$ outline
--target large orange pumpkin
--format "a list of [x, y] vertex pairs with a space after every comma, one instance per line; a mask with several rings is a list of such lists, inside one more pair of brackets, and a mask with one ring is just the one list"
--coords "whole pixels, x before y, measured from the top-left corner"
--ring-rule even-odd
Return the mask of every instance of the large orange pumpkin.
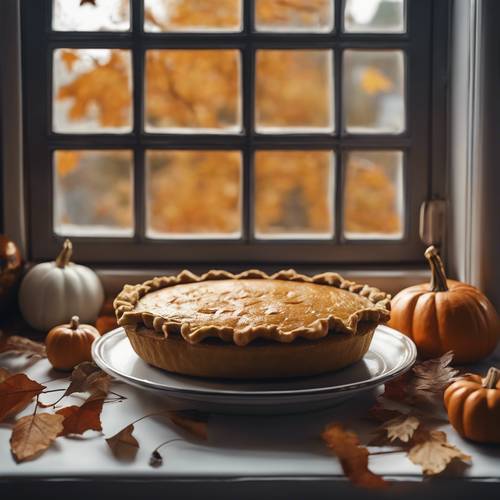
[[478, 374], [468, 374], [449, 386], [444, 393], [444, 401], [450, 422], [457, 432], [464, 437], [477, 442], [500, 444], [500, 370], [493, 367], [488, 370], [487, 376], [483, 379]]
[[497, 344], [500, 332], [500, 322], [494, 306], [477, 288], [464, 283], [452, 280], [447, 280], [442, 261], [435, 247], [431, 246], [426, 250], [425, 255], [431, 267], [432, 277], [430, 284], [421, 284], [404, 289], [395, 296], [391, 303], [391, 317], [389, 325], [407, 335], [415, 342], [420, 356], [424, 358], [438, 357], [451, 349], [454, 353], [454, 363], [475, 362], [489, 355]]

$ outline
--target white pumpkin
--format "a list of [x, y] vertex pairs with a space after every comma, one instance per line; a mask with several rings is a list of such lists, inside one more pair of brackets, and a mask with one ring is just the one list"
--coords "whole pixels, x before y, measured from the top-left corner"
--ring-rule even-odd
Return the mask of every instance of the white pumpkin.
[[35, 329], [47, 331], [56, 325], [68, 322], [71, 317], [75, 315], [79, 316], [82, 323], [94, 323], [103, 304], [104, 298], [104, 293], [102, 285], [96, 273], [88, 267], [71, 263], [72, 245], [68, 238], [64, 243], [63, 249], [55, 261], [38, 264], [29, 270], [22, 282], [19, 294], [19, 304], [24, 319]]

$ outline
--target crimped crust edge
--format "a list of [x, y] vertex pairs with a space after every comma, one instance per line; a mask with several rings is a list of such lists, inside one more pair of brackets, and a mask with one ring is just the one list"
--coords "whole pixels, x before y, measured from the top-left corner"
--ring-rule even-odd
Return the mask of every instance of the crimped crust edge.
[[[141, 284], [125, 286], [115, 299], [113, 303], [118, 324], [128, 328], [143, 325], [167, 336], [172, 333], [180, 333], [185, 340], [193, 345], [208, 337], [217, 337], [226, 342], [233, 342], [237, 345], [244, 346], [258, 338], [285, 343], [291, 342], [298, 337], [313, 340], [325, 337], [331, 330], [355, 335], [359, 321], [366, 321], [381, 323], [388, 321], [390, 316], [390, 295], [376, 288], [356, 283], [345, 279], [337, 273], [328, 272], [310, 276], [300, 274], [292, 269], [279, 271], [271, 275], [259, 270], [251, 269], [238, 274], [234, 274], [223, 270], [211, 270], [201, 275], [185, 270], [174, 276], [156, 277]], [[223, 279], [266, 279], [305, 282], [331, 286], [357, 294], [368, 299], [374, 305], [355, 312], [345, 321], [332, 314], [290, 331], [283, 331], [276, 325], [257, 325], [236, 331], [231, 327], [222, 327], [215, 325], [208, 325], [193, 329], [188, 322], [176, 322], [149, 312], [138, 312], [133, 310], [141, 298], [151, 292], [176, 285]]]

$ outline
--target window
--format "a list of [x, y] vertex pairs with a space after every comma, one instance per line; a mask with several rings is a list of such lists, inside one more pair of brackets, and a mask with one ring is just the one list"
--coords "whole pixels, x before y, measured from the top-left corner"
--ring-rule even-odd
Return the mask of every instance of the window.
[[25, 142], [31, 257], [35, 260], [53, 258], [64, 236], [73, 238], [80, 262], [210, 263], [414, 263], [421, 260], [422, 246], [418, 237], [418, 209], [432, 191], [431, 145], [433, 66], [431, 54], [432, 6], [431, 0], [240, 0], [92, 0], [28, 0], [22, 3]]

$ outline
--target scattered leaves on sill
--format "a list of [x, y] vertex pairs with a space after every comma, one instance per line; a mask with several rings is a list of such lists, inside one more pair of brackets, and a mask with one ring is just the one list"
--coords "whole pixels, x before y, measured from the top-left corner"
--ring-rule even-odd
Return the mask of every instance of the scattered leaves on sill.
[[100, 369], [94, 362], [83, 362], [76, 366], [72, 373], [70, 378], [71, 382], [63, 396], [67, 396], [76, 393], [86, 392], [91, 394], [91, 399], [100, 399], [105, 398], [109, 391], [111, 381], [111, 377]]
[[63, 424], [64, 416], [55, 414], [43, 413], [23, 417], [16, 421], [11, 435], [10, 444], [12, 453], [17, 462], [21, 462], [36, 457], [45, 451], [54, 441], [63, 429]]
[[471, 461], [471, 457], [465, 454], [455, 446], [448, 442], [446, 434], [442, 431], [422, 429], [416, 432], [412, 441], [414, 443], [408, 452], [408, 458], [415, 464], [421, 466], [424, 474], [429, 475], [434, 475], [442, 472], [454, 460], [459, 460], [467, 463]]
[[138, 440], [133, 436], [134, 424], [130, 424], [109, 438], [106, 438], [106, 442], [115, 457], [122, 458], [134, 456], [140, 446]]
[[65, 407], [57, 411], [56, 414], [64, 416], [63, 427], [61, 435], [65, 436], [75, 434], [80, 435], [89, 430], [102, 431], [102, 426], [100, 417], [104, 401], [103, 399], [90, 399], [80, 406], [71, 406]]
[[33, 398], [41, 393], [46, 387], [26, 376], [25, 374], [21, 373], [10, 376], [0, 383], [0, 423], [6, 418], [14, 415], [20, 412], [31, 402]]

